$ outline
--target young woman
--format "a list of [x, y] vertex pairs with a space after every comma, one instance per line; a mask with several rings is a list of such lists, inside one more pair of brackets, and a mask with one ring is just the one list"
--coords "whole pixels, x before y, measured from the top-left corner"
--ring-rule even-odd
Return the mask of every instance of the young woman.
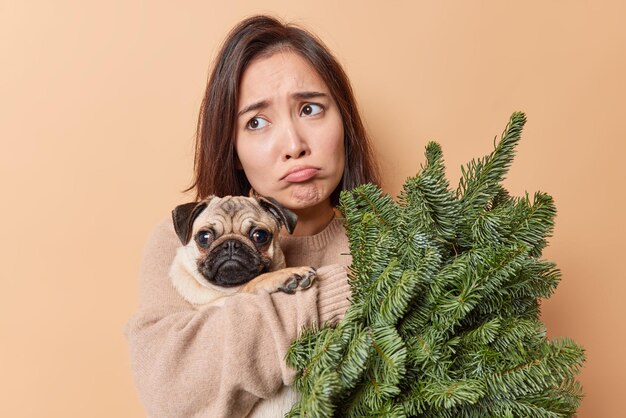
[[258, 194], [272, 197], [299, 216], [293, 236], [281, 236], [281, 244], [288, 266], [310, 265], [317, 268], [318, 275], [313, 287], [293, 294], [238, 294], [231, 296], [223, 306], [195, 310], [179, 296], [170, 283], [168, 271], [179, 242], [169, 217], [156, 227], [146, 246], [141, 270], [139, 310], [127, 326], [133, 372], [142, 402], [150, 417], [243, 417], [249, 414], [258, 400], [271, 397], [293, 381], [294, 373], [284, 362], [286, 351], [303, 327], [339, 321], [349, 305], [350, 292], [346, 269], [351, 262], [345, 230], [334, 212], [340, 192], [366, 182], [378, 182], [370, 149], [348, 79], [339, 64], [322, 43], [312, 33], [265, 16], [256, 16], [243, 21], [230, 32], [216, 60], [209, 80], [199, 116], [194, 181], [189, 190], [195, 189], [197, 201], [212, 195], [248, 195], [252, 187]]

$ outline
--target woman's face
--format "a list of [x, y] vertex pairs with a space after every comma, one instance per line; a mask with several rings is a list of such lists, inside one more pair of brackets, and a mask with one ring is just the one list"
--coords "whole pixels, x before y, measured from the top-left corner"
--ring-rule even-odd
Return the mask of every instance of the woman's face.
[[299, 55], [290, 51], [280, 51], [254, 59], [243, 73], [239, 95], [235, 147], [239, 163], [251, 185], [259, 194], [272, 197], [284, 206], [293, 210], [309, 208], [321, 204], [330, 205], [330, 196], [339, 183], [343, 173], [345, 161], [343, 122], [338, 108], [328, 88], [315, 69]]

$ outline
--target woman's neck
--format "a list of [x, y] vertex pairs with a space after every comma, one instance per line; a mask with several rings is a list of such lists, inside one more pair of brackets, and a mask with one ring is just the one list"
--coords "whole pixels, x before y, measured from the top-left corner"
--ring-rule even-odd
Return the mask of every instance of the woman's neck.
[[312, 207], [292, 211], [298, 216], [296, 227], [292, 235], [295, 236], [308, 236], [317, 234], [325, 229], [333, 219], [335, 215], [335, 211], [329, 200], [326, 201]]

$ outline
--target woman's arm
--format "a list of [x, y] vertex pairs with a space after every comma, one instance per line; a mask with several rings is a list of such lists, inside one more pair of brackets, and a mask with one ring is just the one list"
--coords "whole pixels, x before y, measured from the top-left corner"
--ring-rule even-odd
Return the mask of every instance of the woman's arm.
[[133, 373], [140, 397], [150, 417], [233, 417], [246, 415], [258, 399], [272, 396], [281, 386], [292, 382], [295, 373], [285, 365], [284, 357], [290, 344], [297, 336], [302, 327], [325, 322], [334, 322], [342, 317], [349, 304], [349, 290], [345, 270], [338, 265], [319, 268], [317, 284], [308, 290], [289, 295], [283, 293], [265, 294], [239, 294], [229, 297], [223, 306], [194, 310], [176, 291], [170, 283], [168, 272], [179, 243], [170, 221], [166, 220], [157, 226], [146, 246], [140, 274], [140, 303], [138, 311], [127, 324], [126, 332], [129, 343]]

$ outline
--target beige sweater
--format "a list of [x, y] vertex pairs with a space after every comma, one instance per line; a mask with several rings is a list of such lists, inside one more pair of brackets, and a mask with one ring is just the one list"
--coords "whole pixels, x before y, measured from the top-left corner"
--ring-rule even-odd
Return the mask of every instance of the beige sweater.
[[194, 310], [176, 291], [171, 284], [168, 271], [180, 243], [169, 218], [157, 225], [146, 245], [141, 268], [138, 311], [127, 323], [125, 331], [129, 343], [132, 369], [141, 400], [149, 417], [188, 417], [233, 418], [245, 416], [259, 399], [272, 397], [282, 386], [293, 383], [295, 372], [286, 366], [284, 359], [290, 344], [304, 327], [328, 322], [332, 324], [342, 318], [349, 304], [350, 291], [345, 267], [351, 263], [345, 231], [339, 219], [333, 220], [326, 229], [314, 236], [281, 238], [281, 244], [289, 266], [311, 265], [318, 268], [318, 279], [310, 289], [290, 295], [284, 293], [264, 294], [238, 294], [231, 296], [223, 306]]

